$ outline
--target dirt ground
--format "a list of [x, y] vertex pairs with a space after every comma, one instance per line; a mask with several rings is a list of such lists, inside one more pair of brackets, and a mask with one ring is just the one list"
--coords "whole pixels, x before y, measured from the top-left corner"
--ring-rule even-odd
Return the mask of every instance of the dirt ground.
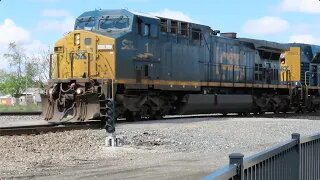
[[[117, 135], [124, 138], [124, 146], [115, 148], [105, 147], [105, 132], [101, 130], [89, 130], [52, 133], [33, 136], [20, 136], [0, 137], [0, 179], [70, 179], [200, 179], [222, 166], [228, 164], [228, 154], [235, 152], [242, 152], [247, 156], [258, 152], [290, 138], [291, 134], [296, 132], [306, 135], [320, 132], [320, 121], [306, 117], [302, 118], [258, 118], [226, 117], [214, 116], [211, 117], [177, 118], [158, 121], [146, 121], [131, 123], [122, 123], [117, 126]], [[15, 117], [7, 117], [7, 121]], [[29, 118], [34, 121], [35, 117]]]

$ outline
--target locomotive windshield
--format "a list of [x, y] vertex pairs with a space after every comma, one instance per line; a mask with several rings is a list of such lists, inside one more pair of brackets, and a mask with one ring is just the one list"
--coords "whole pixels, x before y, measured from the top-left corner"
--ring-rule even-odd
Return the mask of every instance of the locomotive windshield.
[[81, 30], [86, 30], [91, 31], [95, 29], [95, 18], [93, 17], [84, 17], [76, 20], [75, 29], [78, 30], [83, 29]]
[[109, 31], [115, 31], [124, 30], [128, 30], [129, 26], [129, 19], [130, 18], [121, 16], [119, 17], [108, 17], [99, 21], [99, 29]]

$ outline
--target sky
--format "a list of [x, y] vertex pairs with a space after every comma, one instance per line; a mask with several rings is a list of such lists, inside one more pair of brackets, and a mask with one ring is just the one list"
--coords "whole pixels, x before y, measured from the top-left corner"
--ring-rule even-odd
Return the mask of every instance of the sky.
[[28, 53], [32, 54], [53, 47], [55, 41], [68, 32], [72, 30], [75, 18], [84, 12], [97, 9], [125, 9], [157, 15], [166, 17], [194, 22], [210, 26], [213, 30], [219, 30], [222, 32], [237, 32], [239, 37], [244, 37], [262, 39], [284, 43], [291, 42], [297, 42], [315, 44], [320, 44], [320, 0], [209, 0], [185, 0], [181, 1], [165, 0], [56, 0], [0, 0], [0, 60], [0, 68], [8, 68], [8, 63], [2, 58], [7, 49], [9, 43], [14, 42], [19, 45]]

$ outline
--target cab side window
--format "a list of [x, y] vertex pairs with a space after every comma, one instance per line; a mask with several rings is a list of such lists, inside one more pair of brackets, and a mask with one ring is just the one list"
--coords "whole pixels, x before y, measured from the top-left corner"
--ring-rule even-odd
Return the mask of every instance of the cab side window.
[[143, 36], [149, 36], [150, 34], [150, 24], [144, 24], [144, 31]]
[[137, 33], [141, 35], [142, 35], [142, 25], [143, 23], [141, 19], [139, 17], [137, 20]]
[[161, 19], [160, 24], [160, 30], [161, 32], [165, 32], [166, 34], [168, 26], [167, 23], [167, 19]]
[[201, 41], [201, 30], [200, 29], [192, 28], [192, 40], [197, 41]]
[[138, 34], [144, 37], [150, 37], [154, 38], [158, 37], [158, 28], [159, 28], [158, 24], [153, 24], [149, 22], [149, 23], [144, 22], [141, 18], [137, 18], [137, 34]]

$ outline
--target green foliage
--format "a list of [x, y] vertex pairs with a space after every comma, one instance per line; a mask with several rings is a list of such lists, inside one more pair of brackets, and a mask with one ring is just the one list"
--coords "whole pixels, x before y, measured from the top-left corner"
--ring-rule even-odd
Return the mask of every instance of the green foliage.
[[27, 82], [27, 79], [25, 77], [21, 76], [19, 77], [17, 76], [13, 73], [6, 73], [1, 75], [3, 76], [1, 77], [0, 78], [1, 79], [0, 86], [0, 92], [4, 94], [9, 94], [14, 97], [19, 97], [23, 91], [24, 91], [26, 86], [23, 85]]
[[35, 81], [34, 80], [36, 76], [37, 71], [36, 70], [36, 64], [32, 63], [27, 63], [25, 67], [25, 76], [24, 74], [25, 78], [24, 77], [26, 86], [33, 86], [35, 85]]
[[42, 109], [41, 105], [38, 105], [33, 104], [29, 105], [16, 105], [12, 106], [4, 105], [0, 105], [0, 112], [40, 112]]
[[5, 54], [4, 55], [4, 59], [5, 57], [8, 61], [13, 71], [7, 72], [3, 70], [0, 71], [0, 93], [7, 94], [9, 94], [14, 97], [20, 97], [23, 91], [28, 87], [34, 87], [35, 82], [33, 80], [37, 73], [35, 69], [35, 63], [33, 63], [27, 62], [27, 58], [24, 54], [24, 51], [18, 46], [14, 43], [10, 43], [9, 46], [9, 52]]

